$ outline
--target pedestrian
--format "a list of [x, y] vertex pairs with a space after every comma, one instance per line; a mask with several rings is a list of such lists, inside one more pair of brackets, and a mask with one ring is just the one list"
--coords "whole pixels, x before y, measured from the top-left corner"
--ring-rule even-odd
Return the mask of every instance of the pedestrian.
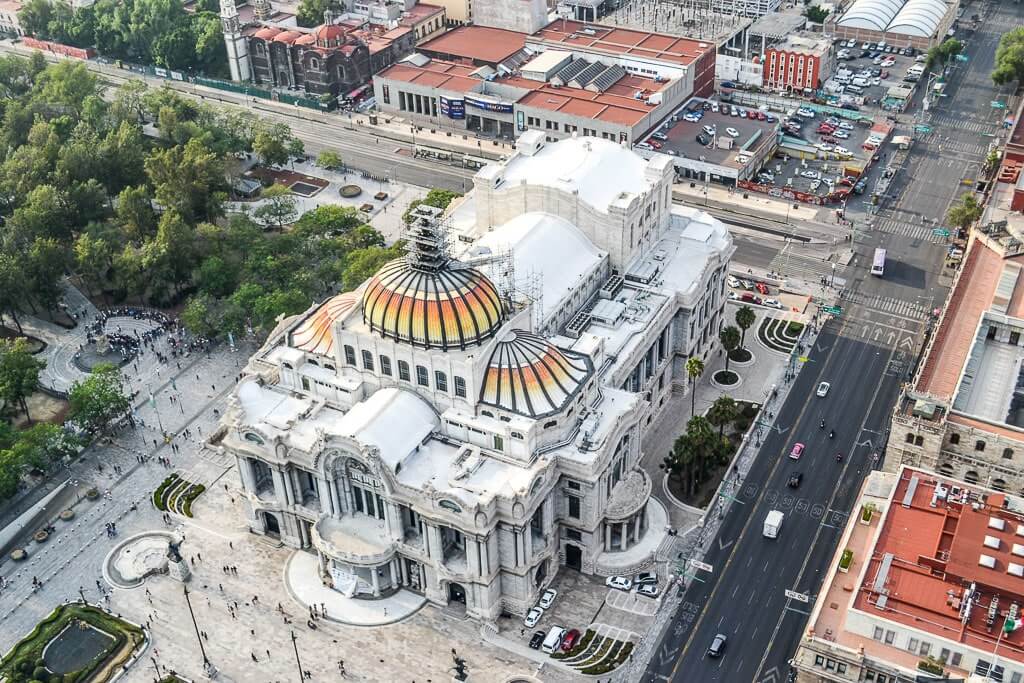
[[223, 592], [223, 589], [222, 584], [218, 584], [219, 591], [222, 592]]
[[270, 649], [266, 650], [266, 654], [268, 661], [270, 658], [270, 652], [269, 650]]
[[259, 661], [254, 652], [251, 652], [251, 657], [254, 662], [258, 662]]
[[201, 553], [197, 553], [197, 557], [200, 562], [202, 562]]

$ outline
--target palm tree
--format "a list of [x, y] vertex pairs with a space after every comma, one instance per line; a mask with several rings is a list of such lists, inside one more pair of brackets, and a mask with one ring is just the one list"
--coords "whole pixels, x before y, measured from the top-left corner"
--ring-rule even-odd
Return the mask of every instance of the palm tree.
[[709, 422], [719, 428], [719, 437], [722, 438], [724, 431], [724, 426], [734, 420], [740, 412], [737, 404], [730, 396], [724, 395], [717, 398], [707, 412], [707, 418]]
[[756, 320], [756, 315], [751, 307], [744, 305], [737, 310], [735, 316], [735, 321], [741, 332], [740, 348], [745, 348], [745, 333], [753, 324]]
[[980, 218], [983, 212], [983, 208], [978, 202], [974, 193], [968, 192], [962, 195], [958, 203], [950, 207], [947, 213], [947, 220], [958, 228], [965, 229], [969, 227]]
[[695, 415], [695, 400], [696, 380], [703, 374], [705, 367], [704, 363], [700, 358], [693, 356], [688, 359], [686, 363], [686, 371], [691, 384], [691, 416]]
[[741, 336], [739, 330], [733, 326], [725, 326], [720, 333], [720, 341], [724, 350], [726, 351], [726, 358], [725, 371], [729, 373], [729, 357], [732, 351], [736, 349], [740, 344]]

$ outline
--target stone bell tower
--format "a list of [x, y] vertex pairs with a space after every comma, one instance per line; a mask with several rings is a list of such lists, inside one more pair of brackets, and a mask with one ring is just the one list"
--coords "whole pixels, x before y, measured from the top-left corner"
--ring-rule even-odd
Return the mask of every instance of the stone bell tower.
[[227, 53], [230, 72], [233, 81], [242, 82], [251, 80], [251, 72], [249, 60], [247, 38], [242, 34], [238, 11], [234, 0], [220, 0], [220, 14]]

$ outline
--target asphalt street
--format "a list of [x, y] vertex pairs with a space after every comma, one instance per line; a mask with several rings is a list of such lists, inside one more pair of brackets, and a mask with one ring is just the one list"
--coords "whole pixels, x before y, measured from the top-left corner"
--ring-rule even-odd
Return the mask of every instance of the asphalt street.
[[[928, 323], [928, 310], [942, 305], [950, 278], [943, 276], [944, 239], [930, 239], [952, 201], [969, 187], [961, 182], [978, 174], [995, 121], [989, 106], [997, 92], [988, 79], [998, 38], [1005, 26], [1021, 23], [1021, 5], [1006, 4], [988, 8], [985, 22], [968, 41], [969, 63], [953, 73], [944, 98], [925, 120], [934, 128], [931, 136], [913, 147], [906, 165], [894, 181], [889, 199], [874, 218], [872, 228], [857, 235], [855, 264], [846, 272], [848, 283], [842, 294], [843, 315], [826, 323], [814, 347], [805, 353], [806, 361], [734, 503], [730, 506], [717, 536], [709, 540], [704, 560], [713, 571], [698, 571], [645, 672], [644, 681], [752, 681], [767, 683], [785, 680], [793, 652], [805, 627], [810, 604], [786, 597], [785, 590], [802, 593], [813, 603], [861, 482], [873, 465], [872, 454], [883, 450], [890, 413], [901, 382], [910, 371]], [[777, 540], [762, 536], [764, 517], [774, 508], [787, 515]], [[886, 273], [881, 279], [866, 273], [876, 247], [887, 249]], [[769, 248], [739, 238], [737, 257], [767, 258]], [[706, 650], [719, 632], [729, 638], [725, 657], [708, 659]], [[796, 441], [806, 444], [805, 454], [796, 462], [787, 456]], [[800, 489], [787, 488], [787, 480], [795, 470], [805, 474]], [[825, 399], [814, 396], [819, 381], [829, 381], [833, 388]], [[827, 429], [836, 429], [835, 439], [828, 439]], [[841, 463], [835, 460], [836, 452], [845, 454]], [[967, 15], [979, 10], [968, 4]]]

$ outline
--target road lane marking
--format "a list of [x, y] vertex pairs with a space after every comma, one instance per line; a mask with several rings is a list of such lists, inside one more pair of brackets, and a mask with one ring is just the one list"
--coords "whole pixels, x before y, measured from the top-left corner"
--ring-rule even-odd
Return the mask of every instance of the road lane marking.
[[[780, 465], [786, 458], [786, 444], [781, 449], [764, 481], [766, 486], [762, 487], [759, 495], [751, 507], [751, 511], [746, 522], [737, 537], [737, 542], [732, 548], [722, 568], [720, 577], [712, 591], [701, 607], [699, 615], [689, 632], [688, 636], [679, 651], [679, 656], [676, 661], [671, 672], [671, 679], [675, 679], [680, 665], [689, 650], [695, 636], [708, 609], [709, 605], [713, 604], [718, 588], [722, 585], [720, 579], [724, 577], [754, 518], [754, 512], [769, 491], [767, 485], [774, 477]], [[818, 408], [816, 403], [806, 399], [794, 423], [793, 428], [801, 424], [805, 415], [811, 407]], [[833, 352], [820, 367], [819, 378], [826, 375], [832, 364], [838, 360], [840, 354]], [[841, 321], [834, 334], [836, 339], [834, 346], [838, 346], [842, 333], [847, 328], [846, 321]], [[854, 338], [845, 338], [852, 344], [860, 343]], [[748, 557], [748, 568], [753, 557]], [[762, 457], [760, 450], [757, 457]]]
[[[782, 624], [782, 620], [785, 615], [784, 612], [777, 621], [775, 628], [766, 648], [754, 677], [757, 680], [766, 662], [768, 655], [772, 650], [774, 643]], [[879, 382], [873, 394], [872, 398], [856, 433], [855, 438], [859, 437], [874, 408], [877, 401], [882, 392], [883, 383]], [[794, 585], [798, 587], [813, 553], [808, 553], [803, 562]], [[846, 473], [854, 458], [847, 458], [837, 483], [842, 483], [846, 477]], [[817, 546], [821, 532], [822, 526], [831, 526], [824, 523], [816, 528], [815, 535], [811, 545], [812, 549]], [[832, 506], [841, 487], [837, 486], [831, 494], [827, 509], [832, 513]], [[891, 349], [883, 367], [887, 366], [896, 352], [896, 349]], [[788, 611], [790, 601], [787, 597], [786, 607]]]

